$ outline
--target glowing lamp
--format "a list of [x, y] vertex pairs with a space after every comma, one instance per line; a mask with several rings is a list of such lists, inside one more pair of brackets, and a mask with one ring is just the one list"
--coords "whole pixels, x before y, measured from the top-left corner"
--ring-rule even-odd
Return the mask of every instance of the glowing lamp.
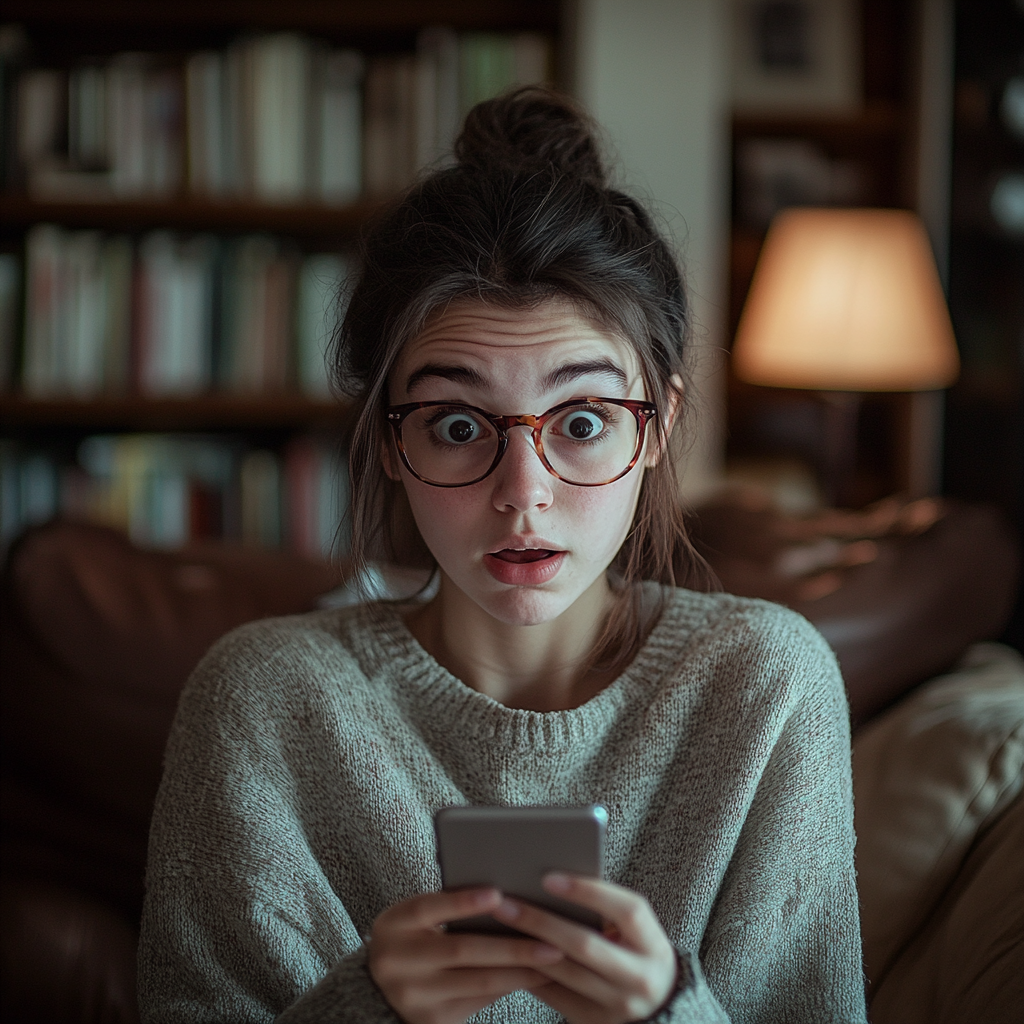
[[[825, 393], [834, 411], [828, 437], [833, 501], [842, 484], [837, 475], [849, 471], [859, 391], [934, 391], [950, 385], [958, 376], [959, 362], [953, 331], [928, 238], [918, 216], [905, 210], [796, 208], [778, 214], [765, 241], [739, 325], [732, 356], [735, 374], [745, 382], [765, 386], [812, 389]], [[920, 403], [912, 409], [910, 450], [910, 490], [932, 490], [937, 449], [937, 422]]]

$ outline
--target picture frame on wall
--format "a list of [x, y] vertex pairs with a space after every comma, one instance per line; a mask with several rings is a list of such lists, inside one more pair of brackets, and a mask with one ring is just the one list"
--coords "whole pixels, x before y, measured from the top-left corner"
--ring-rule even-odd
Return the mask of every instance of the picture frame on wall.
[[734, 110], [741, 114], [854, 114], [862, 106], [862, 82], [860, 21], [857, 0], [732, 0], [732, 97]]

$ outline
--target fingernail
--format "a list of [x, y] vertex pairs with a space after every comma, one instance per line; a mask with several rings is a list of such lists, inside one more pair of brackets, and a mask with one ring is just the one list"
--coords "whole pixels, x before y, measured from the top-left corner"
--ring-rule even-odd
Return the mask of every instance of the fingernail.
[[514, 919], [518, 917], [520, 913], [520, 907], [515, 903], [507, 899], [502, 899], [495, 911], [495, 914], [507, 919]]
[[538, 962], [549, 964], [557, 962], [563, 958], [563, 952], [555, 947], [540, 942], [534, 949], [534, 957]]
[[489, 907], [493, 905], [498, 895], [497, 890], [491, 889], [485, 889], [474, 894], [473, 899], [474, 904], [481, 907]]
[[549, 891], [558, 892], [564, 892], [568, 891], [571, 885], [571, 880], [567, 875], [557, 872], [553, 872], [546, 875], [543, 880], [543, 884]]

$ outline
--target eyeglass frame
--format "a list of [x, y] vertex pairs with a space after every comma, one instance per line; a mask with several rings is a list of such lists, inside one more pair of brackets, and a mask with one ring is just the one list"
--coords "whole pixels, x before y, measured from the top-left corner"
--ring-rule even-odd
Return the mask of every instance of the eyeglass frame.
[[[395, 443], [400, 457], [407, 470], [417, 479], [431, 486], [450, 488], [470, 486], [483, 480], [495, 470], [506, 452], [509, 441], [508, 431], [517, 426], [530, 427], [534, 450], [542, 464], [552, 476], [572, 486], [587, 487], [605, 486], [622, 478], [634, 468], [642, 451], [648, 422], [658, 416], [657, 407], [652, 403], [639, 400], [596, 397], [582, 397], [560, 403], [538, 416], [530, 414], [500, 416], [465, 403], [445, 401], [433, 401], [401, 404], [388, 407], [385, 411], [387, 420], [392, 427]], [[559, 412], [572, 407], [587, 404], [611, 404], [627, 409], [633, 414], [638, 426], [636, 449], [628, 465], [617, 475], [607, 480], [593, 483], [581, 483], [563, 478], [550, 464], [545, 456], [541, 433], [546, 422]], [[417, 410], [433, 407], [457, 407], [479, 415], [494, 427], [498, 436], [498, 447], [491, 465], [484, 473], [472, 480], [455, 484], [439, 483], [425, 478], [411, 465], [402, 440], [402, 425], [407, 417]]]

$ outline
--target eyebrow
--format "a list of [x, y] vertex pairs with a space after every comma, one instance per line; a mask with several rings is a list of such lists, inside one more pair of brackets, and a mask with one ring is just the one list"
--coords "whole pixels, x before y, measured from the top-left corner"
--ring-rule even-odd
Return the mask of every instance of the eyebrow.
[[547, 375], [543, 382], [545, 389], [552, 389], [575, 381], [583, 377], [593, 375], [600, 375], [610, 377], [619, 385], [626, 387], [629, 382], [626, 373], [610, 359], [603, 358], [593, 360], [562, 365]]
[[435, 377], [474, 387], [485, 387], [487, 383], [486, 379], [478, 372], [465, 366], [428, 363], [411, 374], [406, 383], [406, 389], [409, 393], [419, 384], [426, 379]]
[[[610, 359], [603, 358], [581, 362], [565, 364], [550, 372], [541, 383], [545, 390], [551, 390], [590, 375], [600, 375], [612, 378], [618, 386], [627, 387], [629, 382], [626, 373]], [[411, 393], [416, 386], [428, 378], [438, 378], [473, 387], [484, 388], [489, 382], [476, 370], [464, 366], [429, 363], [410, 374], [406, 384], [406, 391]]]

